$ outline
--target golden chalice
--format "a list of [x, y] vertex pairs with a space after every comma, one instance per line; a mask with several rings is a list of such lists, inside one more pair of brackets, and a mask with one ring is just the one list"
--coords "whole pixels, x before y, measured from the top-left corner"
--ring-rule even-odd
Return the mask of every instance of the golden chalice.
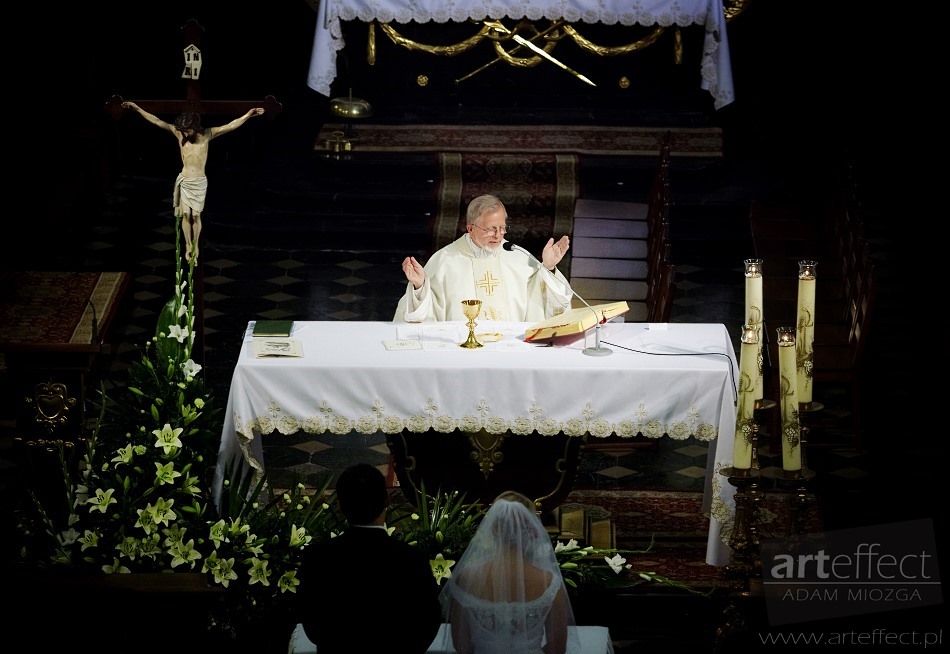
[[460, 347], [467, 348], [478, 348], [484, 346], [475, 339], [475, 319], [479, 314], [482, 302], [479, 300], [462, 300], [463, 314], [468, 318], [469, 335], [466, 341], [460, 344]]

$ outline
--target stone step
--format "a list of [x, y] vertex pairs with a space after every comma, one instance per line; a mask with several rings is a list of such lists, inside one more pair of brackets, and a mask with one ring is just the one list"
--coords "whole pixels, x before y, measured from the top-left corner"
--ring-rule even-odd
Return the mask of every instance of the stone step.
[[648, 249], [647, 241], [642, 239], [631, 239], [584, 237], [573, 239], [571, 244], [573, 257], [584, 257], [630, 259], [647, 259]]
[[572, 278], [589, 278], [637, 280], [648, 279], [648, 266], [645, 261], [638, 259], [593, 258], [573, 256], [571, 266]]
[[[614, 280], [591, 278], [582, 278], [572, 277], [571, 285], [575, 292], [585, 299], [592, 298], [601, 298], [605, 301], [610, 302], [625, 300], [629, 302], [634, 301], [645, 301], [648, 293], [648, 285], [645, 281], [635, 280]], [[590, 299], [588, 303], [595, 304]]]
[[573, 238], [584, 237], [646, 239], [649, 233], [648, 224], [642, 220], [620, 220], [608, 218], [578, 217], [575, 209]]
[[644, 202], [601, 200], [586, 198], [577, 198], [575, 204], [574, 215], [575, 219], [586, 218], [626, 221], [646, 221], [649, 209], [649, 204]]

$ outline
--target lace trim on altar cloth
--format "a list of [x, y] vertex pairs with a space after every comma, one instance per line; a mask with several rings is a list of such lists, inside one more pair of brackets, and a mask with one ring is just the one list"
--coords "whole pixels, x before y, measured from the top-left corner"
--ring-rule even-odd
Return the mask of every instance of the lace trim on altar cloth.
[[578, 1], [571, 6], [561, 0], [533, 0], [529, 3], [520, 3], [515, 6], [504, 6], [495, 0], [474, 0], [450, 4], [438, 2], [426, 3], [408, 3], [376, 0], [355, 6], [338, 1], [329, 3], [327, 9], [329, 19], [371, 21], [375, 19], [382, 23], [462, 22], [473, 20], [480, 21], [486, 17], [537, 20], [562, 18], [568, 22], [602, 23], [607, 25], [620, 24], [628, 27], [636, 24], [648, 26], [656, 24], [665, 27], [676, 25], [705, 24], [710, 4], [704, 0], [684, 0], [677, 2], [638, 1], [629, 6], [622, 2], [615, 7], [609, 3], [589, 2], [587, 7], [576, 6], [586, 4]]
[[245, 417], [234, 414], [235, 430], [246, 439], [255, 432], [266, 434], [277, 432], [288, 436], [301, 430], [309, 434], [332, 433], [342, 435], [350, 433], [372, 434], [378, 432], [393, 434], [405, 431], [420, 433], [430, 430], [443, 433], [458, 431], [473, 433], [483, 430], [493, 434], [511, 433], [521, 435], [535, 433], [551, 436], [561, 433], [571, 436], [607, 437], [613, 435], [624, 437], [644, 436], [650, 438], [670, 437], [675, 440], [684, 440], [692, 436], [701, 441], [712, 441], [718, 437], [718, 428], [694, 406], [690, 406], [686, 415], [679, 419], [666, 423], [651, 417], [648, 408], [643, 404], [633, 407], [629, 416], [615, 422], [598, 417], [592, 405], [588, 402], [577, 417], [562, 421], [546, 417], [540, 404], [536, 403], [529, 408], [530, 415], [520, 416], [510, 420], [492, 415], [484, 399], [475, 406], [477, 413], [456, 417], [439, 413], [438, 408], [430, 399], [419, 413], [409, 418], [388, 414], [383, 400], [376, 400], [371, 414], [360, 416], [342, 415], [325, 401], [316, 414], [305, 417], [289, 415], [275, 402], [269, 407], [267, 415]]

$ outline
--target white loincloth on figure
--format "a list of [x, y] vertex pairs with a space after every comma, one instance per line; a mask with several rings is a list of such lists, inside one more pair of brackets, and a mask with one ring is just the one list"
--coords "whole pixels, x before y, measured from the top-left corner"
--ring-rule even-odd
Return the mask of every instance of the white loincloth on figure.
[[186, 178], [181, 172], [176, 179], [173, 195], [173, 203], [175, 216], [184, 216], [184, 210], [188, 209], [193, 214], [200, 214], [203, 210], [207, 193], [208, 183], [207, 177]]

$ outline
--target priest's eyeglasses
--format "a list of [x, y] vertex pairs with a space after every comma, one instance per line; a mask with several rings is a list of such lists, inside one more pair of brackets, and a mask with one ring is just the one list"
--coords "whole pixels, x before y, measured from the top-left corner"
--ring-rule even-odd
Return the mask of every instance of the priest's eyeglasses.
[[507, 226], [505, 225], [499, 227], [485, 228], [478, 225], [473, 224], [473, 226], [493, 236], [505, 235], [507, 232]]

